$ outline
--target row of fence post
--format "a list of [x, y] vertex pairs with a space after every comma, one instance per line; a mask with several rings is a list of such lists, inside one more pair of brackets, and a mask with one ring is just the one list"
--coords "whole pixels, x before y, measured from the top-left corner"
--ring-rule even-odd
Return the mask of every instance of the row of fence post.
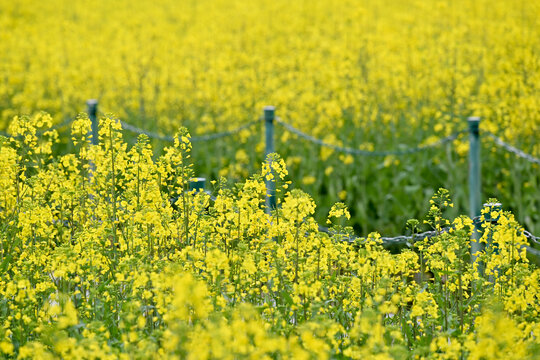
[[[468, 117], [469, 139], [469, 201], [470, 217], [477, 220], [481, 211], [481, 177], [480, 146], [479, 129], [480, 117]], [[265, 106], [263, 110], [263, 117], [265, 124], [265, 149], [266, 161], [270, 162], [272, 160], [267, 156], [275, 151], [274, 137], [275, 110], [275, 106]], [[91, 130], [92, 144], [98, 144], [98, 118], [97, 114], [98, 100], [91, 99], [86, 102], [89, 119], [91, 120]], [[266, 179], [267, 196], [266, 201], [266, 210], [268, 213], [276, 208], [276, 192], [275, 173], [273, 179]], [[482, 249], [479, 239], [479, 231], [473, 232], [473, 240], [471, 244], [471, 251], [473, 254]], [[475, 229], [480, 231], [480, 223], [475, 220]]]
[[[467, 120], [469, 127], [469, 174], [468, 178], [469, 184], [469, 206], [471, 219], [475, 219], [474, 225], [475, 229], [471, 243], [471, 254], [475, 254], [483, 249], [483, 245], [479, 243], [481, 225], [478, 219], [481, 212], [481, 173], [480, 150], [480, 142], [479, 131], [480, 117], [468, 117]], [[269, 162], [268, 155], [275, 151], [274, 140], [274, 130], [275, 110], [275, 106], [265, 106], [263, 110], [263, 117], [265, 121], [266, 157]], [[267, 213], [276, 207], [275, 188], [275, 180], [266, 180], [267, 194]]]

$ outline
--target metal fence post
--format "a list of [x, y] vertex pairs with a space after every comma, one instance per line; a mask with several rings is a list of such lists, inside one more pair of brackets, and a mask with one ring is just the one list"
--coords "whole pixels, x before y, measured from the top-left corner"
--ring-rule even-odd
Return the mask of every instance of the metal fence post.
[[91, 127], [92, 143], [93, 145], [97, 145], [99, 141], [98, 126], [97, 110], [98, 102], [96, 99], [90, 99], [86, 101], [87, 106], [87, 110], [89, 118], [91, 121]]
[[481, 245], [479, 242], [481, 225], [478, 219], [481, 211], [481, 173], [480, 154], [479, 129], [480, 117], [470, 117], [467, 119], [469, 127], [469, 199], [470, 217], [474, 220], [475, 228], [471, 242], [471, 247], [472, 261], [475, 261], [476, 257], [474, 254], [482, 249]]
[[[271, 153], [275, 152], [274, 143], [274, 130], [275, 108], [274, 106], [265, 106], [263, 111], [265, 123], [265, 129], [266, 137], [265, 158]], [[275, 183], [275, 179], [266, 181], [267, 194], [266, 201], [266, 209], [267, 213], [276, 208], [276, 202], [275, 191], [276, 187]]]

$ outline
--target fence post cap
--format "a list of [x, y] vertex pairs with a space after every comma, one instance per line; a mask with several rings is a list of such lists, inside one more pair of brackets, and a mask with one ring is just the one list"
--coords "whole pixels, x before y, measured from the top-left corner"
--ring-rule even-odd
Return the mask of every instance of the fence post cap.
[[484, 208], [489, 208], [489, 212], [484, 215], [485, 219], [486, 222], [490, 222], [495, 223], [499, 220], [500, 214], [500, 212], [494, 219], [491, 215], [491, 213], [495, 211], [499, 212], [502, 211], [502, 204], [498, 202], [489, 202], [483, 204]]
[[205, 186], [206, 178], [202, 177], [197, 177], [189, 179], [189, 190], [197, 190], [195, 191], [203, 190], [204, 192]]
[[86, 102], [86, 104], [90, 106], [94, 106], [98, 104], [98, 100], [96, 99], [88, 99]]
[[189, 181], [192, 182], [199, 182], [204, 181], [207, 179], [203, 177], [192, 177], [194, 178], [190, 178]]
[[266, 106], [265, 105], [263, 109], [264, 111], [264, 118], [266, 122], [270, 122], [270, 123], [274, 121], [275, 113], [275, 107], [270, 105]]
[[467, 120], [469, 127], [469, 131], [473, 132], [473, 133], [477, 134], [478, 132], [480, 121], [480, 117], [476, 116], [470, 116], [472, 117], [468, 117]]

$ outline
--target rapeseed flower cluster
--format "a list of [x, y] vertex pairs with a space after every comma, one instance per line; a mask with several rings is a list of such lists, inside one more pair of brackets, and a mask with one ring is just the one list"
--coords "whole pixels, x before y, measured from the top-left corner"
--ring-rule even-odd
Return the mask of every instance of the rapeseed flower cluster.
[[[447, 359], [452, 358], [491, 359], [510, 356], [522, 359], [537, 357], [540, 332], [540, 270], [529, 263], [525, 255], [523, 230], [510, 212], [486, 210], [484, 222], [480, 242], [486, 245], [471, 264], [469, 253], [473, 222], [463, 215], [451, 221], [443, 217], [443, 209], [452, 205], [448, 192], [440, 189], [433, 198], [426, 222], [441, 234], [429, 239], [417, 239], [414, 247], [394, 254], [385, 249], [378, 232], [356, 240], [346, 222], [350, 215], [346, 205], [337, 203], [328, 215], [329, 233], [320, 232], [314, 217], [315, 201], [300, 189], [289, 190], [285, 162], [275, 153], [246, 182], [230, 185], [225, 178], [216, 182], [213, 197], [204, 191], [190, 190], [189, 183], [194, 174], [189, 133], [183, 128], [176, 133], [174, 143], [158, 157], [144, 134], [131, 147], [123, 140], [119, 123], [112, 116], [101, 118], [98, 146], [89, 142], [90, 122], [83, 114], [72, 125], [74, 152], [56, 157], [46, 150], [58, 146], [59, 138], [39, 131], [48, 124], [46, 115], [13, 119], [18, 138], [0, 138], [1, 181], [0, 194], [0, 352], [4, 358], [27, 359], [80, 358], [86, 359], [177, 358], [209, 359], [264, 358], [312, 359], [317, 358]], [[266, 179], [276, 180], [278, 204], [271, 212], [265, 211]], [[408, 224], [416, 233], [421, 223], [412, 219]], [[444, 232], [440, 225], [450, 223], [451, 231]]]

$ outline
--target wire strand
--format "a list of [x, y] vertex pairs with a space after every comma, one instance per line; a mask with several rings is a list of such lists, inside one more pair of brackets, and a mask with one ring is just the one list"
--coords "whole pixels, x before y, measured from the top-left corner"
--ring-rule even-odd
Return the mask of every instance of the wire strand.
[[457, 139], [459, 135], [465, 133], [465, 131], [460, 131], [443, 138], [431, 144], [400, 150], [388, 151], [369, 151], [340, 146], [331, 144], [307, 134], [278, 118], [276, 118], [276, 122], [284, 128], [289, 131], [302, 138], [319, 146], [329, 148], [339, 152], [357, 156], [388, 156], [390, 155], [399, 156], [411, 154], [423, 151], [440, 146], [446, 143], [451, 142]]
[[[260, 120], [256, 120], [240, 126], [234, 129], [212, 134], [203, 135], [199, 136], [192, 136], [190, 139], [191, 142], [205, 142], [215, 140], [217, 139], [235, 135], [241, 131], [250, 127], [260, 122]], [[157, 133], [145, 130], [120, 120], [123, 129], [130, 131], [134, 133], [147, 135], [148, 137], [156, 139], [170, 142], [174, 141], [174, 137], [162, 135]]]
[[532, 163], [534, 163], [540, 165], [540, 159], [536, 158], [533, 156], [524, 152], [521, 150], [505, 142], [500, 138], [490, 132], [485, 132], [487, 136], [491, 138], [495, 143], [495, 144], [509, 152], [514, 154], [519, 157], [524, 159]]

